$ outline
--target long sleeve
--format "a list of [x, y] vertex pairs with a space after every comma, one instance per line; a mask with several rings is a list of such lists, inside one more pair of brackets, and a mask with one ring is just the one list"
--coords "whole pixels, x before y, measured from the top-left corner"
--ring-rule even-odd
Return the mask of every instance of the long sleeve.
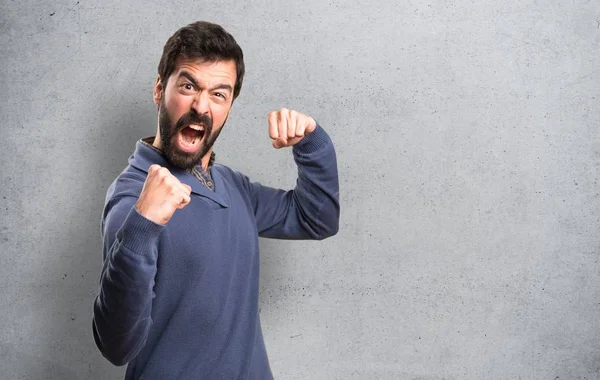
[[256, 183], [248, 183], [258, 230], [261, 237], [284, 239], [311, 239], [320, 240], [334, 235], [338, 232], [340, 210], [339, 199], [339, 185], [336, 154], [332, 141], [323, 128], [318, 125], [316, 129], [292, 148], [293, 156], [298, 168], [298, 176], [295, 189], [286, 191], [272, 188]]
[[95, 342], [102, 353], [112, 364], [119, 366], [126, 364], [136, 356], [145, 342], [151, 323], [151, 315], [154, 281], [157, 269], [158, 238], [164, 226], [156, 224], [140, 215], [134, 207], [137, 198], [129, 196], [121, 196], [110, 200], [107, 204], [103, 224], [103, 250], [104, 262], [101, 274], [99, 293], [94, 302], [93, 315], [93, 330]]

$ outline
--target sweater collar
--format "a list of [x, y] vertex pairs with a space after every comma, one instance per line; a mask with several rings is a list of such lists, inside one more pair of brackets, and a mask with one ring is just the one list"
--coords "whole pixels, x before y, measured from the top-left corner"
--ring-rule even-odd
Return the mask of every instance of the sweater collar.
[[192, 188], [192, 192], [198, 195], [209, 199], [219, 204], [223, 207], [229, 207], [229, 198], [227, 190], [224, 187], [224, 183], [221, 177], [214, 167], [214, 152], [211, 158], [208, 169], [215, 183], [215, 190], [212, 191], [202, 184], [194, 175], [187, 171], [175, 167], [169, 163], [161, 151], [152, 146], [147, 143], [152, 138], [148, 137], [137, 141], [135, 150], [128, 161], [130, 165], [148, 174], [149, 167], [154, 164], [157, 164], [168, 169], [179, 181], [188, 185]]

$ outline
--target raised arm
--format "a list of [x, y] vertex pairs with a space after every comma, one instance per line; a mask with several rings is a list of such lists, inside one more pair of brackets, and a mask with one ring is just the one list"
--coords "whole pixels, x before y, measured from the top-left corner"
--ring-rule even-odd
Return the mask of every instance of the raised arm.
[[336, 154], [332, 141], [323, 128], [316, 123], [313, 118], [287, 109], [283, 109], [278, 112], [269, 114], [269, 131], [274, 147], [279, 148], [293, 146], [293, 156], [298, 168], [298, 176], [295, 189], [287, 191], [272, 188], [256, 183], [248, 183], [259, 233], [261, 237], [284, 239], [313, 239], [320, 240], [334, 235], [338, 232], [340, 211], [339, 198], [339, 186]]

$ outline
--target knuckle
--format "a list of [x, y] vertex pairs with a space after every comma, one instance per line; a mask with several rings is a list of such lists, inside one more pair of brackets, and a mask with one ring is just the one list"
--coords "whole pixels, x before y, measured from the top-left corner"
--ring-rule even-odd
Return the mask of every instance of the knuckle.
[[161, 181], [161, 185], [165, 188], [166, 191], [170, 193], [172, 190], [173, 186], [171, 181], [168, 177], [164, 177]]
[[168, 169], [165, 168], [161, 168], [158, 173], [160, 177], [163, 181], [169, 180], [172, 176]]

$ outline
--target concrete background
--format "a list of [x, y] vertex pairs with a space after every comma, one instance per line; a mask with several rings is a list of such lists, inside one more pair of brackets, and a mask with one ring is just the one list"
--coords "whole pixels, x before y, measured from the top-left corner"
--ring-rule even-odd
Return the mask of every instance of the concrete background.
[[0, 188], [0, 379], [120, 379], [124, 369], [112, 367], [95, 349], [91, 332], [91, 314], [101, 263], [99, 219], [107, 186], [125, 165], [137, 139], [156, 132], [156, 110], [150, 97], [163, 44], [178, 27], [201, 18], [219, 23], [235, 35], [246, 55], [247, 77], [228, 124], [216, 145], [217, 159], [268, 185], [292, 187], [296, 174], [290, 152], [273, 150], [267, 137], [267, 112], [286, 106], [311, 114], [330, 132], [339, 152], [342, 212], [340, 234], [323, 242], [263, 241], [261, 315], [272, 368], [277, 379], [401, 379], [424, 380], [487, 379], [600, 379], [600, 210], [598, 181], [600, 161], [600, 3], [596, 0], [377, 1], [241, 2], [125, 1], [2, 1], [0, 8], [1, 161]]

